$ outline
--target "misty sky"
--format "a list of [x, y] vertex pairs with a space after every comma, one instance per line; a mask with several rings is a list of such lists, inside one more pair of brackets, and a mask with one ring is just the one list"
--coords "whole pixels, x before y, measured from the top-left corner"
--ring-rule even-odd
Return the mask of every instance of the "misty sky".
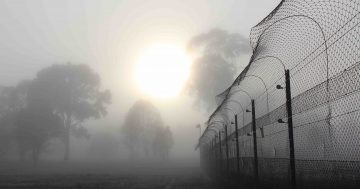
[[[21, 80], [34, 78], [37, 71], [52, 64], [68, 62], [89, 64], [101, 77], [104, 88], [110, 89], [113, 95], [113, 104], [109, 108], [109, 115], [101, 120], [89, 123], [89, 128], [96, 130], [109, 130], [113, 132], [117, 132], [129, 107], [139, 98], [146, 98], [135, 86], [133, 77], [134, 69], [140, 55], [150, 46], [160, 43], [170, 43], [183, 48], [192, 36], [216, 27], [241, 34], [248, 38], [250, 29], [275, 8], [281, 0], [42, 0], [0, 0], [0, 85], [14, 85]], [[164, 100], [158, 99], [150, 99], [160, 110], [165, 122], [169, 124], [173, 130], [176, 145], [173, 153], [178, 156], [192, 156], [195, 143], [199, 134], [195, 127], [196, 123], [204, 123], [208, 115], [192, 109], [192, 98], [185, 95]], [[240, 64], [247, 64], [246, 60]]]

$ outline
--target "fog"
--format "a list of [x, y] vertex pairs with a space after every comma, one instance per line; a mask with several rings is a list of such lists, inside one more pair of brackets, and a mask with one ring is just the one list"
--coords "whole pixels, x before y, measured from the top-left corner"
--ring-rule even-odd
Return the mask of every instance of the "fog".
[[[152, 1], [134, 0], [74, 0], [1, 0], [0, 5], [0, 89], [1, 95], [1, 116], [6, 115], [10, 108], [8, 97], [26, 95], [19, 100], [24, 104], [12, 107], [11, 111], [25, 109], [22, 117], [17, 116], [14, 125], [36, 125], [41, 125], [45, 114], [52, 120], [55, 114], [53, 125], [57, 124], [56, 120], [60, 119], [60, 130], [57, 134], [46, 136], [46, 148], [40, 150], [37, 162], [33, 163], [31, 152], [25, 155], [25, 161], [20, 161], [18, 140], [23, 136], [28, 136], [31, 129], [14, 139], [10, 139], [9, 145], [5, 147], [0, 159], [5, 174], [28, 174], [52, 172], [64, 174], [80, 172], [89, 174], [104, 173], [124, 173], [126, 169], [135, 174], [142, 172], [137, 167], [145, 167], [148, 172], [160, 172], [170, 174], [168, 170], [191, 167], [185, 171], [193, 172], [199, 168], [199, 152], [195, 150], [199, 134], [198, 124], [203, 125], [213, 109], [208, 109], [201, 105], [196, 105], [196, 94], [189, 92], [187, 79], [194, 73], [191, 66], [197, 59], [199, 52], [189, 52], [188, 45], [193, 37], [210, 31], [215, 28], [233, 34], [237, 34], [247, 41], [250, 29], [275, 8], [279, 0], [264, 1], [260, 0], [186, 0], [182, 1], [172, 0], [156, 0]], [[169, 78], [160, 78], [160, 84], [156, 84], [149, 90], [143, 89], [149, 86], [146, 82], [152, 80], [152, 75], [139, 83], [137, 76], [137, 66], [146, 52], [162, 44], [173, 46], [176, 50], [167, 56], [177, 59], [177, 52], [189, 59], [188, 75], [180, 75], [181, 83], [170, 82], [170, 77], [177, 75], [172, 73]], [[156, 126], [148, 126], [141, 132], [149, 134], [136, 135], [141, 139], [134, 147], [129, 147], [124, 129], [131, 111], [140, 101], [157, 116], [144, 117], [145, 113], [140, 112], [145, 108], [141, 105], [139, 114], [133, 114], [148, 125], [149, 121], [157, 120]], [[72, 99], [63, 101], [66, 97], [66, 87], [83, 86], [77, 81], [85, 83], [87, 92], [81, 93], [78, 106]], [[250, 46], [240, 53], [234, 63], [234, 78], [247, 64], [251, 54]], [[66, 122], [69, 118], [78, 131], [69, 130], [69, 156], [64, 158], [66, 151]], [[21, 94], [19, 85], [25, 80], [31, 81], [26, 88], [27, 92]], [[160, 138], [165, 135], [157, 132], [165, 132], [167, 127], [170, 131], [173, 139]], [[163, 93], [173, 89], [174, 95], [163, 97], [155, 93]], [[78, 110], [85, 100], [88, 107], [85, 112]], [[173, 141], [158, 143], [163, 145], [156, 146], [154, 140], [159, 134], [159, 141]], [[168, 59], [154, 59], [151, 63]], [[159, 171], [160, 167], [166, 167], [166, 171]], [[71, 84], [61, 84], [64, 79]], [[138, 125], [143, 122], [132, 123], [129, 117], [131, 124]], [[6, 124], [2, 122], [2, 132]], [[34, 116], [31, 121], [25, 119]], [[15, 133], [10, 127], [9, 133]], [[145, 137], [151, 138], [146, 142]], [[215, 103], [215, 92], [213, 98]]]

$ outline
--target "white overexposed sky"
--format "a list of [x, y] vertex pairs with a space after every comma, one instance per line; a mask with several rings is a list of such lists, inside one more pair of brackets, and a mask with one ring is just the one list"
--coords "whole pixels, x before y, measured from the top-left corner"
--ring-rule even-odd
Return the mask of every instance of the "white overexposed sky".
[[[131, 105], [138, 99], [143, 97], [134, 84], [134, 68], [142, 52], [152, 45], [160, 43], [171, 43], [183, 48], [192, 36], [209, 30], [216, 27], [233, 32], [237, 32], [248, 38], [250, 29], [260, 21], [274, 9], [281, 0], [120, 0], [0, 0], [0, 85], [14, 85], [21, 80], [33, 78], [38, 70], [52, 64], [68, 62], [89, 64], [101, 77], [104, 87], [111, 90], [113, 97], [113, 103], [109, 108], [109, 115], [101, 120], [91, 123], [89, 128], [100, 129], [110, 129], [114, 132], [118, 132], [117, 128], [122, 124], [122, 119]], [[192, 109], [192, 97], [182, 94], [177, 97], [164, 100], [152, 99], [153, 104], [160, 109], [164, 120], [173, 130], [175, 141], [174, 155], [188, 157], [195, 155], [194, 148], [199, 134], [195, 127], [196, 124], [205, 122], [208, 114]], [[247, 64], [246, 60], [238, 64]]]

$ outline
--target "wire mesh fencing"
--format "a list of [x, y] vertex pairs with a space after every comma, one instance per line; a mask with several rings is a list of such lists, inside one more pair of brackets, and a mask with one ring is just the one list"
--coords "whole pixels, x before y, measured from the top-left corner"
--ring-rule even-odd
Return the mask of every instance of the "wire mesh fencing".
[[250, 62], [229, 88], [217, 97], [220, 104], [208, 120], [206, 129], [199, 140], [202, 157], [202, 163], [213, 176], [223, 177], [250, 178], [257, 184], [277, 187], [310, 188], [318, 186], [331, 188], [342, 187], [360, 187], [360, 24], [360, 2], [352, 0], [283, 0], [270, 14], [251, 30], [250, 39], [253, 52]]

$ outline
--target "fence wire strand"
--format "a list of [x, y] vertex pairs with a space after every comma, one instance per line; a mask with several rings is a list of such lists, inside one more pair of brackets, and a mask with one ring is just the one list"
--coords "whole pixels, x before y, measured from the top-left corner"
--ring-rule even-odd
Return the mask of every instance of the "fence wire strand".
[[[207, 122], [207, 127], [199, 140], [202, 160], [207, 166], [210, 172], [215, 174], [225, 170], [230, 174], [241, 175], [245, 178], [253, 176], [255, 167], [254, 144], [251, 139], [255, 134], [252, 129], [251, 100], [254, 100], [255, 110], [256, 135], [258, 162], [259, 182], [270, 184], [276, 182], [279, 187], [288, 188], [291, 168], [289, 161], [290, 157], [290, 148], [287, 121], [291, 116], [292, 122], [295, 160], [296, 180], [296, 187], [302, 188], [321, 186], [325, 183], [330, 187], [360, 186], [360, 180], [360, 70], [360, 2], [353, 0], [283, 0], [271, 13], [258, 24], [251, 29], [250, 38], [253, 54], [249, 63], [227, 90], [217, 96], [218, 106]], [[291, 89], [291, 105], [292, 115], [288, 116], [288, 105], [285, 94], [285, 70], [289, 70]], [[237, 115], [238, 127], [238, 150], [236, 146], [236, 134], [234, 126], [234, 115]], [[226, 169], [226, 161], [230, 161], [230, 171]], [[225, 126], [229, 126], [228, 133], [224, 133]], [[228, 150], [231, 157], [225, 156]], [[229, 150], [224, 144], [229, 144]]]

